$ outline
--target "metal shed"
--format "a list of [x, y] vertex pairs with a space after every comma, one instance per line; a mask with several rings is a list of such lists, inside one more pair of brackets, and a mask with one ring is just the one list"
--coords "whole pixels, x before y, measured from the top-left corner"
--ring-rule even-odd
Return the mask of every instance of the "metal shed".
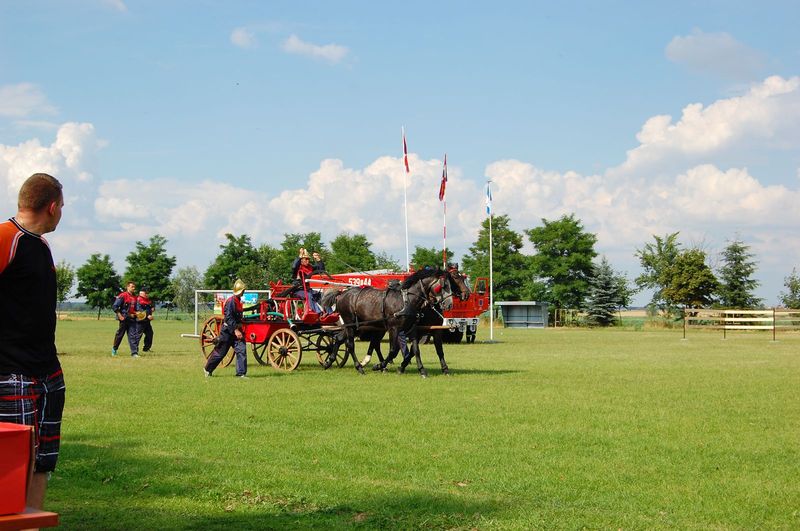
[[548, 324], [548, 309], [549, 303], [545, 302], [529, 301], [509, 301], [507, 302], [496, 302], [495, 305], [500, 307], [505, 328], [546, 328]]

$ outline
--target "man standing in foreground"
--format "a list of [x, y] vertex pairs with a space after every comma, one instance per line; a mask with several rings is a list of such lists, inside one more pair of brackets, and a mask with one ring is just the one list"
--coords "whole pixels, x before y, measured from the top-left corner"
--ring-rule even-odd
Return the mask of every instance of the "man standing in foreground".
[[42, 510], [49, 475], [55, 468], [59, 452], [61, 421], [65, 396], [65, 385], [55, 345], [56, 307], [56, 281], [55, 266], [49, 246], [42, 235], [55, 230], [61, 218], [63, 203], [62, 186], [58, 180], [48, 174], [36, 173], [26, 180], [19, 191], [17, 216], [0, 224], [0, 341], [0, 421], [33, 426], [35, 435], [35, 464], [33, 478], [28, 487], [27, 505]]

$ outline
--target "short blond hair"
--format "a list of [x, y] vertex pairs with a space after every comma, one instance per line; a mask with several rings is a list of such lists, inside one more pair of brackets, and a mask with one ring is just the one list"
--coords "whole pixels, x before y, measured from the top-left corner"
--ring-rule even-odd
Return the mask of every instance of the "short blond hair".
[[55, 178], [48, 174], [41, 173], [34, 174], [25, 181], [20, 189], [18, 197], [18, 208], [21, 210], [30, 210], [38, 212], [48, 207], [52, 202], [59, 201], [63, 196], [63, 188], [61, 183]]

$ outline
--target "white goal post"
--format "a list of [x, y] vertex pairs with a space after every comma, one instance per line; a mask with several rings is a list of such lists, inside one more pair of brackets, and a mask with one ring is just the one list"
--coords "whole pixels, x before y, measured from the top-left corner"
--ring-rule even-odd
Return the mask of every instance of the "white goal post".
[[[193, 338], [199, 338], [199, 323], [214, 314], [214, 305], [215, 301], [222, 302], [233, 294], [231, 290], [195, 290], [194, 303], [194, 333], [183, 333], [180, 337]], [[261, 294], [265, 294], [268, 299], [271, 295], [271, 290], [247, 290], [243, 297], [243, 302], [245, 306], [254, 304], [259, 299]]]

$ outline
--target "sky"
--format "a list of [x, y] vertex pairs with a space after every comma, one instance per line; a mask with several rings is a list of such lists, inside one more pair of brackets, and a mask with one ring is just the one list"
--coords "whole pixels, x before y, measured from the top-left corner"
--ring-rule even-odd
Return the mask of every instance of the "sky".
[[[179, 267], [196, 266], [202, 273], [219, 252], [225, 233], [249, 234], [254, 244], [280, 245], [285, 233], [320, 231], [326, 243], [342, 233], [367, 235], [373, 249], [406, 264], [405, 210], [410, 246], [442, 247], [444, 212], [438, 193], [444, 155], [449, 163], [446, 202], [447, 246], [459, 260], [475, 241], [485, 215], [485, 185], [491, 179], [494, 214], [507, 214], [518, 233], [572, 213], [597, 239], [595, 250], [631, 280], [642, 272], [635, 252], [658, 236], [678, 232], [681, 244], [706, 250], [711, 267], [719, 267], [722, 249], [736, 239], [749, 246], [757, 265], [758, 294], [769, 307], [778, 303], [785, 279], [800, 265], [800, 59], [800, 3], [791, 1], [559, 2], [517, 1], [482, 3], [411, 1], [398, 3], [358, 1], [0, 0], [0, 209], [12, 217], [20, 184], [34, 172], [50, 172], [64, 183], [66, 207], [59, 229], [47, 237], [56, 260], [79, 266], [93, 253], [109, 254], [121, 274], [136, 242], [161, 234]], [[406, 130], [411, 174], [403, 172], [401, 126]], [[641, 306], [650, 300], [645, 291], [633, 301]]]

